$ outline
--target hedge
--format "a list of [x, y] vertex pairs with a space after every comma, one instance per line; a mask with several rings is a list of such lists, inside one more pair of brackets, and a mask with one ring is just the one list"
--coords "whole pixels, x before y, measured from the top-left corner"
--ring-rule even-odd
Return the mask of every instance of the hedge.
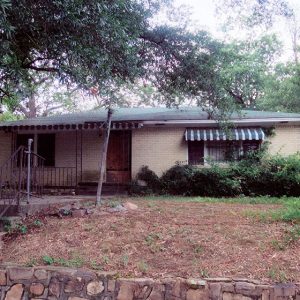
[[[200, 168], [189, 166], [174, 166], [165, 172], [160, 178], [152, 171], [147, 167], [143, 167], [132, 184], [131, 189], [131, 194], [163, 194], [193, 196], [228, 197], [243, 195], [248, 196], [260, 196], [264, 195], [275, 196], [300, 196], [300, 153], [286, 157], [278, 155], [274, 156], [261, 156], [257, 154], [248, 157], [238, 162], [231, 163], [224, 167], [213, 165], [209, 167]], [[141, 179], [145, 184], [143, 187], [138, 184]]]

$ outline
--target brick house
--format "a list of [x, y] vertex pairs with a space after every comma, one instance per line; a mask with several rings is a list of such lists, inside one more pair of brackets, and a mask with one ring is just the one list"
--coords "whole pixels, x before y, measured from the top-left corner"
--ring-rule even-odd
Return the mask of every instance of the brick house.
[[[106, 183], [127, 184], [135, 177], [141, 166], [146, 165], [159, 175], [178, 162], [182, 164], [196, 164], [204, 167], [209, 160], [223, 162], [229, 159], [238, 159], [250, 149], [256, 149], [266, 140], [270, 141], [269, 150], [271, 154], [280, 153], [286, 156], [300, 151], [300, 114], [253, 111], [243, 111], [241, 115], [235, 114], [230, 118], [235, 128], [225, 132], [218, 128], [216, 121], [209, 119], [207, 114], [199, 108], [183, 108], [177, 109], [155, 108], [122, 108], [114, 110], [112, 118], [112, 129], [109, 144], [106, 171]], [[93, 111], [0, 123], [0, 166], [4, 164], [14, 151], [21, 145], [26, 145], [29, 138], [33, 138], [33, 151], [44, 158], [43, 179], [43, 185], [49, 187], [57, 187], [74, 188], [81, 183], [92, 183], [98, 180], [101, 147], [104, 135], [102, 127], [108, 113], [103, 109]], [[271, 127], [275, 133], [272, 137], [267, 134]]]

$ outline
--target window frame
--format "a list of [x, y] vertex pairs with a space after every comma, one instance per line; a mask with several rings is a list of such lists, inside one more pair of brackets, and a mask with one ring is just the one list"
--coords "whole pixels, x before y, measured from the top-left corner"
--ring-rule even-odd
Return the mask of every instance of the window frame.
[[[220, 141], [214, 140], [216, 141], [200, 141], [203, 142], [203, 158], [200, 163], [191, 161], [191, 147], [192, 143], [199, 143], [199, 141], [188, 141], [188, 165], [205, 165], [206, 161], [211, 161], [217, 163], [227, 163], [231, 161], [235, 161], [242, 160], [246, 153], [252, 150], [259, 150], [262, 142], [261, 140], [237, 140], [239, 141], [233, 140]], [[225, 152], [230, 152], [230, 148], [233, 146], [235, 149], [236, 155], [233, 151], [233, 155], [229, 153], [229, 155], [225, 153], [224, 155], [224, 159], [215, 159], [209, 155], [209, 148], [213, 149], [214, 148], [224, 149]], [[229, 158], [230, 155], [232, 155], [232, 159]], [[251, 143], [253, 145], [251, 148]], [[195, 153], [192, 154], [195, 155]]]

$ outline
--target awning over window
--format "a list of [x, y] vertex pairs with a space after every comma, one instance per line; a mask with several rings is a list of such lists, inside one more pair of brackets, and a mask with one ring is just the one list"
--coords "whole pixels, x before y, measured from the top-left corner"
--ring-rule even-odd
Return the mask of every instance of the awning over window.
[[265, 140], [265, 135], [262, 128], [240, 128], [232, 129], [225, 131], [218, 129], [212, 128], [210, 129], [187, 129], [185, 133], [185, 137], [186, 141], [207, 141], [230, 140]]

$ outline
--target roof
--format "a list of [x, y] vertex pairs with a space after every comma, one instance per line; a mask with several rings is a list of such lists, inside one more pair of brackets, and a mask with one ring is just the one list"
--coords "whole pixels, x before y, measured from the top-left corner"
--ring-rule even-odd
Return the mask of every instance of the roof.
[[[112, 117], [112, 122], [130, 122], [156, 121], [197, 120], [208, 120], [208, 114], [198, 107], [168, 108], [163, 108], [159, 107], [155, 108], [138, 108], [115, 108]], [[98, 109], [82, 112], [57, 115], [46, 117], [40, 117], [29, 119], [14, 121], [0, 122], [0, 128], [6, 127], [33, 126], [63, 125], [105, 122], [107, 115], [107, 111], [104, 109]], [[271, 112], [249, 110], [245, 110], [240, 113], [233, 113], [230, 120], [249, 120], [253, 119], [257, 120], [276, 119], [280, 120], [283, 119], [295, 119], [300, 122], [300, 114], [293, 113]]]

